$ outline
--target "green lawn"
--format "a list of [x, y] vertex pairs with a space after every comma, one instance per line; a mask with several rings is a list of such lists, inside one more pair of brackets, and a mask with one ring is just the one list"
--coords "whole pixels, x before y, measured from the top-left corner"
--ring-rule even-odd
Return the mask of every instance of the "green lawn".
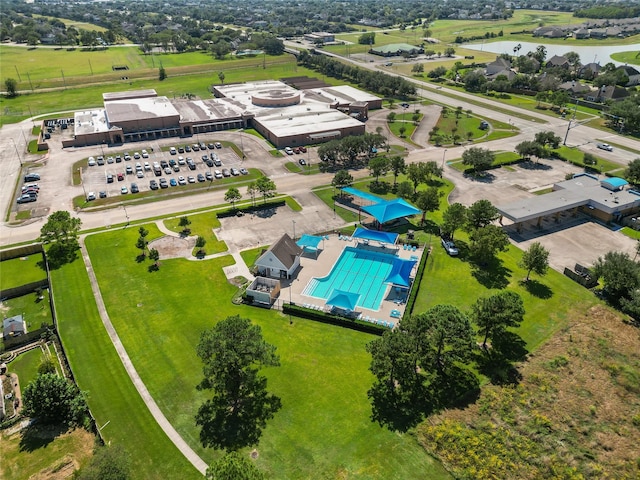
[[2, 316], [6, 318], [17, 315], [23, 315], [23, 318], [27, 325], [27, 331], [39, 329], [43, 324], [47, 325], [51, 325], [53, 321], [51, 310], [49, 307], [49, 290], [42, 291], [43, 300], [39, 300], [37, 296], [33, 293], [9, 299], [2, 300]]
[[526, 313], [524, 323], [515, 331], [526, 342], [528, 350], [532, 351], [564, 326], [567, 316], [583, 313], [598, 302], [593, 294], [555, 270], [549, 269], [547, 275], [542, 277], [532, 274], [534, 289], [530, 292], [520, 283], [526, 276], [526, 272], [516, 265], [522, 255], [522, 251], [514, 246], [510, 246], [508, 251], [499, 255], [500, 268], [475, 270], [466, 257], [468, 240], [462, 232], [456, 232], [456, 244], [461, 251], [461, 257], [449, 257], [436, 242], [432, 254], [429, 258], [420, 287], [420, 293], [416, 302], [414, 312], [421, 312], [437, 304], [452, 304], [466, 311], [478, 297], [491, 295], [501, 289], [507, 289], [520, 294], [524, 302]]
[[258, 466], [271, 478], [317, 478], [320, 471], [325, 479], [347, 475], [354, 478], [449, 478], [443, 469], [422, 451], [411, 435], [397, 435], [372, 423], [366, 392], [373, 380], [368, 370], [369, 357], [363, 347], [373, 336], [314, 322], [296, 319], [291, 327], [286, 318], [273, 311], [232, 305], [231, 298], [236, 290], [224, 280], [221, 268], [233, 261], [228, 257], [195, 263], [180, 259], [163, 261], [159, 272], [149, 273], [146, 264], [136, 264], [134, 243], [137, 233], [132, 229], [92, 236], [86, 240], [109, 313], [141, 377], [164, 412], [186, 441], [208, 462], [218, 457], [219, 453], [202, 449], [193, 419], [199, 405], [207, 395], [194, 389], [202, 376], [195, 349], [200, 333], [228, 315], [239, 314], [248, 317], [261, 326], [266, 340], [278, 346], [282, 367], [265, 370], [269, 380], [269, 389], [282, 398], [283, 408], [268, 425], [257, 448], [259, 452]]
[[611, 58], [617, 61], [622, 62], [626, 64], [636, 65], [640, 65], [640, 51], [629, 51], [625, 52], [620, 52], [611, 54]]
[[33, 254], [28, 256], [11, 259], [0, 262], [0, 290], [2, 290], [46, 279], [46, 273], [38, 263], [43, 261], [42, 254]]
[[[218, 240], [213, 230], [221, 227], [216, 212], [206, 212], [193, 215], [185, 215], [192, 223], [187, 227], [191, 229], [191, 235], [196, 236], [202, 236], [207, 242], [204, 248], [207, 254], [211, 254], [223, 252], [227, 250], [226, 242]], [[166, 227], [174, 232], [178, 233], [183, 230], [179, 225], [180, 217], [176, 217], [164, 221]]]
[[[169, 440], [152, 417], [129, 379], [100, 319], [83, 262], [76, 261], [52, 272], [51, 276], [55, 291], [55, 302], [60, 335], [77, 382], [81, 390], [88, 392], [90, 408], [106, 441], [121, 445], [131, 454], [133, 479], [203, 478]], [[136, 286], [131, 293], [141, 299], [155, 300], [153, 292]], [[135, 313], [127, 320], [138, 328], [139, 315]], [[144, 336], [149, 336], [150, 332], [139, 331]], [[125, 231], [130, 235], [134, 233], [132, 229]], [[158, 232], [155, 228], [153, 232], [157, 237]], [[157, 297], [163, 297], [160, 290]]]
[[38, 368], [44, 357], [42, 350], [39, 348], [35, 348], [19, 355], [15, 360], [8, 364], [8, 372], [17, 374], [19, 378], [20, 384], [22, 391], [27, 385], [27, 384], [36, 378], [38, 372]]

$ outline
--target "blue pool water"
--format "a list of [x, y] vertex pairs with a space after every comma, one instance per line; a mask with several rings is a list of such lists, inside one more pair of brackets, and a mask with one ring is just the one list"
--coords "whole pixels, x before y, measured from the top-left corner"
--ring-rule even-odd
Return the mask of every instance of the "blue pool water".
[[384, 282], [391, 270], [396, 256], [387, 254], [358, 249], [353, 247], [346, 247], [328, 275], [323, 278], [313, 278], [305, 288], [302, 294], [313, 297], [322, 298], [326, 300], [334, 289], [361, 294], [357, 306], [373, 310], [378, 310], [388, 285]]

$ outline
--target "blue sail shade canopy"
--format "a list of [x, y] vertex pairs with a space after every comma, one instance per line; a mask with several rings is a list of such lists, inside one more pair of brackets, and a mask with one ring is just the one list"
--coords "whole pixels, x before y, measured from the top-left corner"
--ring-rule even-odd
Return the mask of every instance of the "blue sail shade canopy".
[[391, 244], [395, 244], [399, 235], [395, 233], [389, 232], [385, 232], [367, 229], [358, 227], [352, 236], [353, 238], [378, 241]]
[[326, 301], [326, 305], [333, 306], [345, 310], [350, 311], [354, 311], [360, 298], [360, 294], [356, 293], [349, 292], [337, 289], [334, 289], [330, 294], [328, 300]]
[[403, 199], [396, 199], [372, 205], [362, 207], [363, 210], [374, 217], [381, 224], [395, 219], [409, 216], [421, 213], [421, 210], [411, 205]]

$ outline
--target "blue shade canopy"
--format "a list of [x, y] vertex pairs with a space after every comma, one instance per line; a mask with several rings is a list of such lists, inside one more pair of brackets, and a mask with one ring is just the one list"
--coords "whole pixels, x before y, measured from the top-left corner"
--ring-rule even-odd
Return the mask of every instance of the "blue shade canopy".
[[364, 228], [358, 227], [354, 233], [352, 238], [358, 238], [362, 239], [373, 240], [387, 243], [391, 244], [395, 244], [399, 235], [395, 233], [389, 232], [385, 232], [373, 230], [369, 230]]
[[384, 223], [395, 219], [413, 215], [422, 212], [418, 208], [414, 207], [404, 200], [400, 198], [372, 205], [362, 207], [363, 210], [371, 215], [380, 223]]
[[334, 289], [330, 294], [326, 304], [332, 306], [347, 310], [354, 311], [360, 298], [360, 294], [356, 293], [353, 293], [337, 289]]
[[408, 260], [399, 258], [395, 258], [393, 263], [392, 268], [384, 282], [397, 286], [408, 287], [410, 286], [410, 274], [416, 262], [415, 260]]
[[345, 187], [341, 189], [344, 192], [364, 199], [373, 202], [375, 204], [386, 201], [382, 198], [374, 195], [367, 192], [362, 191], [352, 187]]
[[303, 248], [308, 247], [306, 248], [317, 249], [318, 246], [323, 239], [322, 237], [304, 234], [302, 236], [296, 243], [299, 247]]

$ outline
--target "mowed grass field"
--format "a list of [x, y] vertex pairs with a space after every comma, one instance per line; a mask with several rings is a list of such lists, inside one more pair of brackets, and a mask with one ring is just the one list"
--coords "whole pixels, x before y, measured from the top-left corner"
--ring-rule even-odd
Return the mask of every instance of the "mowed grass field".
[[[229, 256], [195, 263], [180, 259], [162, 260], [159, 272], [148, 273], [148, 263], [135, 263], [137, 230], [127, 229], [90, 236], [86, 241], [109, 314], [145, 384], [166, 415], [188, 443], [209, 463], [221, 454], [201, 447], [193, 416], [210, 393], [197, 391], [195, 387], [201, 379], [201, 363], [194, 352], [201, 332], [230, 315], [246, 316], [261, 327], [266, 340], [277, 346], [281, 361], [281, 367], [265, 369], [269, 390], [282, 398], [282, 408], [268, 424], [258, 446], [258, 465], [268, 478], [292, 479], [305, 478], [449, 478], [444, 469], [421, 449], [412, 435], [391, 432], [370, 421], [371, 409], [366, 393], [373, 380], [368, 368], [370, 359], [364, 346], [375, 337], [370, 335], [296, 318], [291, 326], [288, 319], [274, 311], [233, 305], [230, 300], [236, 289], [228, 284], [221, 268], [234, 262]], [[149, 225], [150, 237], [157, 236], [157, 230]], [[113, 422], [124, 423], [124, 419], [111, 417]], [[134, 449], [136, 441], [124, 443]], [[105, 369], [94, 364], [93, 369]]]
[[109, 338], [100, 318], [83, 261], [79, 259], [51, 273], [55, 294], [55, 302], [60, 336], [79, 387], [88, 393], [88, 403], [105, 441], [122, 445], [131, 456], [133, 478], [166, 480], [171, 479], [196, 479], [202, 477], [170, 441], [152, 417], [128, 376]]
[[622, 62], [633, 65], [640, 65], [640, 51], [629, 51], [625, 52], [621, 52], [615, 53], [610, 56], [617, 61]]
[[46, 273], [38, 263], [43, 261], [43, 256], [39, 253], [7, 260], [0, 262], [0, 290], [11, 288], [46, 279]]

